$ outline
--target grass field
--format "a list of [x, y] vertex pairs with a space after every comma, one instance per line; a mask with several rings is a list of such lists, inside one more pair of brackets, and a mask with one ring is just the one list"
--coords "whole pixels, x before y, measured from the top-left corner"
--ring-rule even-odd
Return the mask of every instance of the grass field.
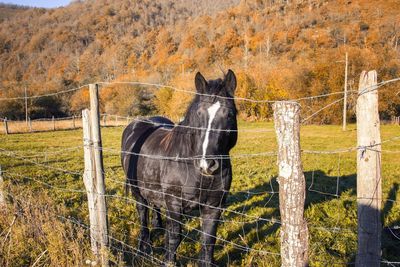
[[[88, 214], [85, 193], [75, 191], [84, 190], [81, 174], [84, 170], [83, 166], [82, 131], [74, 130], [26, 134], [0, 135], [0, 164], [4, 172], [5, 190], [13, 196], [13, 202], [0, 213], [0, 239], [5, 241], [0, 245], [0, 266], [23, 266], [30, 265], [37, 260], [42, 265], [62, 266], [81, 265], [93, 257], [90, 253], [90, 242], [87, 229], [81, 228], [75, 223], [88, 224]], [[279, 224], [272, 222], [279, 219], [279, 212], [276, 156], [260, 156], [246, 157], [242, 155], [276, 150], [276, 141], [272, 123], [263, 122], [243, 123], [239, 124], [239, 140], [232, 153], [234, 178], [226, 208], [246, 215], [246, 216], [226, 211], [223, 215], [223, 221], [218, 230], [216, 258], [219, 265], [243, 266], [279, 266]], [[334, 154], [302, 153], [303, 166], [307, 181], [306, 216], [310, 231], [310, 266], [344, 266], [354, 261], [357, 248], [356, 173], [356, 151]], [[102, 127], [107, 194], [115, 197], [108, 197], [109, 221], [111, 236], [135, 247], [138, 230], [138, 221], [134, 205], [124, 198], [124, 179], [120, 163], [119, 151], [122, 127]], [[382, 260], [400, 261], [400, 240], [392, 234], [400, 234], [399, 230], [389, 230], [400, 224], [399, 184], [400, 180], [400, 140], [383, 144], [382, 162], [383, 190], [383, 215]], [[350, 125], [348, 131], [342, 132], [340, 126], [302, 126], [301, 135], [302, 149], [323, 151], [357, 146], [355, 125]], [[178, 251], [178, 259], [184, 265], [194, 264], [192, 258], [197, 258], [200, 247], [198, 232], [193, 229], [199, 227], [199, 219], [186, 218], [185, 237]], [[112, 259], [121, 266], [133, 264], [132, 249], [114, 240], [112, 244]], [[383, 125], [381, 129], [382, 141], [400, 135], [400, 126]], [[155, 248], [153, 256], [162, 259], [162, 232], [155, 231], [153, 237]], [[253, 219], [260, 217], [271, 221]]]

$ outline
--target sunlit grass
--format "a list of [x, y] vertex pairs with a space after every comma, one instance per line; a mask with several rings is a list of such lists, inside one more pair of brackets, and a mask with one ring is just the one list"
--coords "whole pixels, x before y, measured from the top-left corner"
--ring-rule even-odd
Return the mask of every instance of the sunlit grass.
[[[277, 177], [276, 155], [243, 157], [244, 154], [252, 154], [276, 150], [276, 143], [273, 122], [239, 122], [239, 139], [235, 148], [231, 151], [233, 164], [233, 181], [230, 195], [227, 201], [227, 208], [248, 215], [244, 216], [228, 212], [223, 213], [223, 221], [218, 230], [218, 238], [216, 252], [216, 259], [220, 265], [227, 264], [241, 266], [280, 266], [279, 251], [279, 224], [264, 220], [279, 220], [279, 201]], [[0, 164], [5, 172], [6, 185], [13, 193], [30, 192], [39, 199], [50, 201], [43, 195], [49, 195], [53, 202], [48, 204], [61, 207], [60, 212], [64, 216], [70, 216], [88, 224], [88, 216], [85, 194], [55, 189], [38, 182], [46, 182], [55, 187], [78, 190], [85, 190], [80, 173], [84, 171], [82, 142], [82, 130], [75, 130], [26, 134], [0, 135], [0, 149], [18, 152], [13, 154], [0, 151]], [[337, 154], [302, 154], [303, 166], [307, 181], [307, 195], [305, 216], [309, 224], [310, 234], [310, 266], [345, 266], [345, 262], [353, 262], [357, 247], [356, 178], [356, 151]], [[138, 221], [134, 205], [129, 201], [124, 199], [124, 179], [119, 157], [120, 141], [123, 127], [102, 127], [107, 194], [117, 196], [108, 198], [110, 232], [112, 236], [135, 247], [138, 231]], [[301, 128], [301, 145], [304, 150], [333, 150], [357, 146], [355, 125], [350, 125], [345, 133], [339, 125], [319, 126], [308, 125]], [[386, 199], [399, 200], [398, 184], [400, 177], [400, 153], [384, 153], [382, 155], [383, 199], [383, 220], [385, 226], [400, 225], [400, 205], [396, 202], [385, 201]], [[178, 252], [183, 263], [188, 264], [192, 261], [184, 257], [196, 258], [201, 244], [190, 239], [200, 240], [199, 233], [192, 228], [198, 228], [200, 224], [199, 220], [187, 219], [184, 232], [186, 236]], [[385, 231], [383, 237], [383, 259], [399, 261], [398, 247], [400, 242]], [[400, 135], [399, 126], [382, 125], [381, 129], [382, 141]], [[30, 247], [42, 247], [31, 251], [30, 257], [35, 258], [50, 242], [40, 242], [32, 239]], [[382, 147], [383, 151], [400, 151], [400, 141], [386, 142]], [[162, 234], [153, 238], [154, 244], [159, 247], [163, 245]], [[125, 260], [128, 264], [132, 260], [128, 252], [125, 256], [115, 257], [117, 261]], [[162, 249], [154, 250], [154, 256], [162, 259]], [[113, 242], [114, 247], [123, 248], [120, 244]], [[253, 250], [243, 251], [242, 247], [249, 247]], [[22, 239], [18, 246], [24, 248]], [[263, 217], [260, 221], [253, 218]], [[87, 242], [81, 246], [90, 246]], [[25, 262], [30, 262], [28, 255]], [[60, 153], [53, 153], [61, 150], [65, 150]], [[114, 248], [114, 256], [118, 254]], [[28, 177], [24, 179], [19, 174]]]

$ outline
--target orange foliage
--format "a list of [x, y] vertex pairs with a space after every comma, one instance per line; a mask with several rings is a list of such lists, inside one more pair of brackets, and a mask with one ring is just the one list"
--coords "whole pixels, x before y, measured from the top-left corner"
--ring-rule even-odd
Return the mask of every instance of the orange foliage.
[[[343, 60], [346, 50], [350, 58], [349, 81], [352, 89], [356, 89], [359, 73], [365, 69], [377, 69], [379, 77], [389, 79], [400, 76], [400, 64], [398, 60], [400, 49], [400, 7], [396, 0], [359, 1], [330, 1], [318, 0], [305, 4], [301, 1], [293, 2], [289, 5], [279, 1], [252, 0], [242, 1], [237, 0], [217, 1], [207, 0], [194, 2], [182, 0], [174, 1], [132, 1], [126, 0], [112, 1], [100, 0], [96, 1], [77, 1], [64, 8], [49, 10], [29, 10], [13, 13], [4, 20], [0, 20], [0, 93], [6, 97], [21, 93], [23, 87], [28, 86], [31, 93], [60, 91], [84, 84], [99, 81], [148, 81], [176, 86], [185, 89], [193, 89], [193, 78], [197, 70], [205, 71], [209, 77], [220, 76], [220, 69], [233, 69], [238, 75], [239, 87], [236, 94], [240, 97], [263, 99], [282, 99], [295, 98], [343, 90], [344, 71]], [[123, 86], [111, 86], [102, 91], [102, 110], [123, 115], [162, 113], [177, 119], [183, 114], [185, 106], [192, 96], [164, 89]], [[87, 106], [87, 90], [82, 90], [74, 94], [61, 97], [58, 111], [67, 114], [76, 113]], [[382, 91], [380, 107], [382, 117], [400, 114], [400, 103], [393, 86], [391, 90]], [[272, 115], [269, 105], [241, 104], [239, 108], [242, 118], [266, 119]], [[339, 123], [340, 105], [336, 105], [315, 118], [314, 123]], [[325, 98], [305, 103], [305, 113], [318, 109], [337, 98]], [[0, 116], [14, 113], [20, 115], [18, 103], [2, 105]], [[350, 109], [350, 118], [354, 118], [354, 111]], [[149, 101], [153, 93], [156, 97]]]

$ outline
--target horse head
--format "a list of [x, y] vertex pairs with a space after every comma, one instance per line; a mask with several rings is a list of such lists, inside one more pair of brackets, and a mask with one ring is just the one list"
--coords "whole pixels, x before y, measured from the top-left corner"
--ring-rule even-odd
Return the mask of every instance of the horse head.
[[237, 112], [234, 100], [234, 94], [237, 84], [235, 74], [230, 69], [223, 79], [211, 80], [207, 81], [199, 71], [195, 78], [195, 85], [197, 92], [196, 98], [189, 109], [189, 113], [191, 124], [199, 128], [197, 139], [201, 142], [196, 142], [197, 150], [200, 156], [195, 164], [203, 175], [213, 175], [220, 169], [220, 159], [224, 156], [228, 156], [231, 148], [233, 148], [237, 140], [237, 123], [236, 116]]

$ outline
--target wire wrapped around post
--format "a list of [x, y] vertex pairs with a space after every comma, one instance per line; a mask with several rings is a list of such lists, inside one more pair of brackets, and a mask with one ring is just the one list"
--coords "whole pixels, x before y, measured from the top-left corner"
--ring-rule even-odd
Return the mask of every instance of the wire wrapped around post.
[[283, 267], [302, 267], [308, 265], [308, 228], [307, 223], [304, 218], [304, 211], [306, 184], [301, 161], [300, 136], [300, 105], [296, 102], [291, 102], [284, 101], [273, 104], [275, 128], [277, 137], [278, 149], [278, 159], [279, 175], [278, 179], [279, 187], [279, 202], [281, 217], [281, 259]]

